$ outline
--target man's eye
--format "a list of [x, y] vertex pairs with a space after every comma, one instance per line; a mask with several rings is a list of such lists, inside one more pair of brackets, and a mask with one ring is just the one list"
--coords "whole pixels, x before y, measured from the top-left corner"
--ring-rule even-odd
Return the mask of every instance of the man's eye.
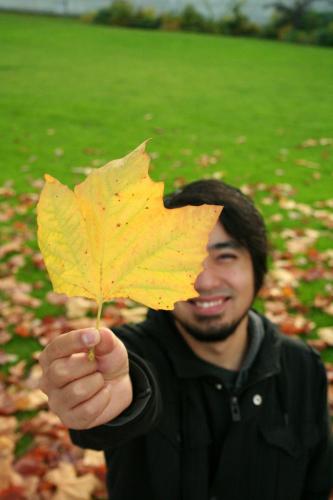
[[226, 254], [221, 254], [217, 257], [219, 261], [220, 260], [229, 260], [229, 259], [231, 260], [236, 259], [236, 255], [231, 253], [224, 253]]

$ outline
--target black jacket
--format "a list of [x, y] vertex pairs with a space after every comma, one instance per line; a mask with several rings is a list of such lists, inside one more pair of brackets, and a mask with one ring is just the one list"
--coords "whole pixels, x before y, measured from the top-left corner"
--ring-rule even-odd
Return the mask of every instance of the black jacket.
[[[134, 400], [130, 407], [113, 422], [85, 431], [70, 431], [73, 442], [82, 447], [104, 450], [108, 467], [107, 481], [110, 500], [327, 500], [333, 483], [333, 450], [327, 406], [327, 384], [325, 370], [318, 354], [303, 343], [281, 335], [267, 319], [262, 317], [265, 334], [259, 351], [242, 386], [235, 392], [229, 392], [220, 381], [218, 369], [196, 357], [181, 338], [167, 312], [156, 312], [140, 325], [128, 325], [115, 330], [130, 351], [130, 370], [134, 388]], [[207, 408], [208, 399], [211, 390], [219, 391], [224, 429], [220, 437], [217, 456], [214, 429]]]

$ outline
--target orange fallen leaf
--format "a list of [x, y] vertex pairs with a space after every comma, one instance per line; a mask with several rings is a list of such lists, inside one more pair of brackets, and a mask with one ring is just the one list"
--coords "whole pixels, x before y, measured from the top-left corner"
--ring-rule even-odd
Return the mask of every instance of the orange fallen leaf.
[[307, 339], [307, 344], [318, 351], [320, 351], [320, 352], [326, 349], [327, 348], [327, 344], [324, 340], [320, 339], [309, 339], [308, 341]]

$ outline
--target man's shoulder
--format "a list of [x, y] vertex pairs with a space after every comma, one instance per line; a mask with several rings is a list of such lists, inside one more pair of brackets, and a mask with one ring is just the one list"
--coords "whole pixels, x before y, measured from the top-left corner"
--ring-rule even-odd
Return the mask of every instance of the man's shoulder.
[[280, 358], [285, 366], [289, 368], [293, 371], [299, 369], [304, 373], [304, 370], [312, 372], [318, 370], [322, 371], [323, 365], [319, 352], [314, 349], [306, 343], [306, 341], [298, 337], [284, 334], [279, 330], [278, 326], [274, 324], [266, 318], [264, 318], [265, 328], [274, 338], [280, 350]]

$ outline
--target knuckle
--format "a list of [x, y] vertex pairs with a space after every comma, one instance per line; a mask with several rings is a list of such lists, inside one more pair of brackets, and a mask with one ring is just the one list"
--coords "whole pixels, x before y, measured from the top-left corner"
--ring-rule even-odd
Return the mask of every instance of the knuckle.
[[93, 404], [87, 403], [86, 403], [82, 409], [81, 414], [81, 420], [86, 424], [87, 424], [95, 417], [96, 413], [96, 409]]
[[73, 385], [72, 390], [73, 396], [77, 397], [81, 397], [85, 395], [85, 388], [82, 383], [83, 382], [78, 381]]
[[58, 360], [60, 361], [55, 361], [53, 364], [53, 376], [58, 382], [62, 382], [67, 380], [68, 375], [68, 371], [65, 365], [62, 361]]
[[102, 372], [97, 372], [94, 374], [95, 380], [96, 385], [101, 386], [103, 386], [105, 381], [104, 382], [104, 378], [102, 374], [100, 373]]
[[56, 362], [53, 362], [48, 368], [46, 372], [45, 377], [49, 382], [52, 385], [57, 387], [61, 385], [61, 378], [59, 375], [58, 367], [57, 366]]
[[54, 358], [61, 358], [63, 355], [63, 351], [61, 345], [61, 344], [56, 338], [52, 344], [50, 344], [50, 350], [52, 347], [52, 354]]

